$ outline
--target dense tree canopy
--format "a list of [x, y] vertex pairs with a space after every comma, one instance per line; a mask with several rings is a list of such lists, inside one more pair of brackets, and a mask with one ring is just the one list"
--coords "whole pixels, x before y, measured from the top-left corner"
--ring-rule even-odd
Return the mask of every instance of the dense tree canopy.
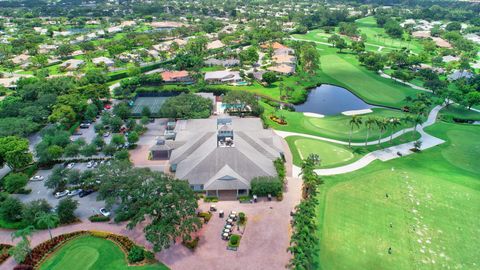
[[208, 118], [211, 114], [213, 106], [212, 100], [193, 94], [180, 94], [179, 96], [171, 97], [167, 99], [160, 109], [159, 114], [163, 117], [172, 118], [189, 119], [204, 118]]
[[99, 188], [99, 199], [105, 200], [108, 207], [118, 204], [116, 215], [121, 215], [129, 217], [128, 227], [133, 228], [139, 223], [146, 220], [147, 224], [144, 229], [146, 239], [152, 243], [155, 251], [159, 251], [170, 246], [178, 239], [191, 240], [190, 235], [201, 227], [200, 221], [196, 215], [197, 200], [187, 181], [174, 179], [167, 175], [157, 172], [153, 172], [148, 169], [132, 168], [128, 161], [115, 162], [108, 166], [101, 166], [97, 174], [101, 176], [102, 182]]

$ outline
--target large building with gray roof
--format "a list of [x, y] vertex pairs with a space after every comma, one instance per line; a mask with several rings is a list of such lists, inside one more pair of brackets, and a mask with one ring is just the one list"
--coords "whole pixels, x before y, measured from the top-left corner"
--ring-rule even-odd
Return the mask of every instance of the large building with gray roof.
[[197, 191], [206, 191], [208, 195], [236, 194], [237, 195], [248, 194], [251, 180], [256, 177], [265, 176], [277, 176], [273, 161], [282, 155], [282, 145], [280, 137], [276, 136], [274, 132], [263, 128], [261, 121], [257, 118], [213, 118], [207, 119], [188, 120], [182, 128], [178, 129], [175, 143], [179, 146], [173, 150], [170, 156], [170, 162], [171, 170], [175, 172], [176, 178], [188, 180], [192, 188]]

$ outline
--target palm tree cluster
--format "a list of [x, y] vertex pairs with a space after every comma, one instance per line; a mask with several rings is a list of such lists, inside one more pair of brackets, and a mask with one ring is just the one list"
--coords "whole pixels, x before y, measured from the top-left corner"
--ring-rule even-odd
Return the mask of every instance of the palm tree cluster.
[[364, 120], [360, 117], [354, 115], [349, 122], [350, 127], [349, 142], [349, 147], [351, 147], [351, 143], [352, 135], [354, 128], [359, 129], [363, 123], [366, 130], [365, 146], [367, 146], [371, 132], [375, 128], [379, 131], [378, 136], [378, 144], [381, 144], [381, 139], [387, 130], [391, 131], [390, 132], [390, 143], [393, 139], [393, 135], [395, 130], [404, 123], [407, 124], [412, 124], [414, 132], [411, 136], [414, 136], [418, 125], [422, 123], [424, 118], [419, 114], [414, 116], [408, 115], [403, 118], [392, 117], [386, 118], [382, 118], [368, 117]]
[[318, 202], [317, 197], [317, 186], [323, 183], [319, 176], [315, 173], [314, 168], [319, 165], [320, 160], [318, 156], [313, 154], [303, 161], [302, 167], [303, 189], [303, 199], [300, 204], [296, 207], [296, 211], [292, 223], [293, 232], [288, 250], [291, 252], [293, 256], [289, 264], [289, 268], [296, 269], [314, 269], [314, 259], [317, 253], [319, 239], [316, 233], [318, 226], [315, 217], [316, 206]]

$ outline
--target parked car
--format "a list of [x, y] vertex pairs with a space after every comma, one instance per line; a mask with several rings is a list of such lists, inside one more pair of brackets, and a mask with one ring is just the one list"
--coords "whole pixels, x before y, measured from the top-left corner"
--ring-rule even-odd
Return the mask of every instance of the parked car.
[[82, 193], [82, 189], [74, 189], [76, 190], [69, 191], [68, 196], [75, 196], [80, 194], [81, 191]]
[[80, 198], [87, 196], [95, 191], [92, 189], [86, 189], [88, 190], [83, 190], [79, 193], [79, 197], [82, 197]]
[[91, 168], [94, 167], [95, 162], [93, 161], [89, 161], [86, 166], [87, 168]]
[[112, 214], [105, 208], [100, 208], [100, 210], [99, 210], [102, 215], [106, 217], [108, 217]]
[[75, 163], [72, 162], [72, 163], [67, 164], [66, 168], [69, 169], [70, 169], [74, 168], [75, 164]]
[[88, 123], [81, 123], [80, 126], [81, 129], [88, 129], [90, 126], [90, 124]]
[[31, 176], [30, 181], [43, 181], [44, 179], [44, 177], [39, 175], [36, 175], [32, 177]]
[[55, 193], [54, 197], [55, 195], [55, 199], [56, 198], [58, 199], [68, 195], [69, 194], [69, 190], [63, 190], [65, 191]]
[[104, 136], [105, 138], [110, 136], [110, 132], [106, 132], [103, 134], [103, 138]]

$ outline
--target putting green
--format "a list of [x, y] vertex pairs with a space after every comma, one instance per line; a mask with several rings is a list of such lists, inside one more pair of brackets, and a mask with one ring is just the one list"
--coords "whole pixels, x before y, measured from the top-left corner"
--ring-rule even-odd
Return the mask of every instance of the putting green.
[[480, 138], [480, 127], [471, 125], [460, 125], [440, 123], [425, 129], [428, 133], [446, 140], [446, 143], [420, 153], [387, 162], [376, 161], [365, 168], [355, 172], [342, 175], [323, 177], [325, 184], [320, 187], [318, 207], [318, 217], [320, 243], [316, 269], [477, 269], [480, 252], [478, 248], [480, 220], [477, 215], [480, 211], [480, 167], [478, 163], [480, 156], [478, 142]]
[[333, 167], [338, 166], [341, 164], [349, 163], [353, 159], [356, 157], [348, 148], [341, 145], [337, 145], [330, 143], [318, 140], [306, 138], [297, 137], [293, 142], [295, 148], [298, 152], [300, 159], [305, 159], [311, 154], [316, 154], [320, 156], [321, 162], [321, 167]]
[[169, 270], [166, 266], [161, 263], [141, 266], [128, 266], [125, 254], [121, 250], [115, 242], [101, 238], [90, 236], [82, 236], [68, 242], [58, 250], [48, 259], [40, 267], [41, 270], [104, 270], [109, 269], [122, 270], [126, 269], [139, 270]]

